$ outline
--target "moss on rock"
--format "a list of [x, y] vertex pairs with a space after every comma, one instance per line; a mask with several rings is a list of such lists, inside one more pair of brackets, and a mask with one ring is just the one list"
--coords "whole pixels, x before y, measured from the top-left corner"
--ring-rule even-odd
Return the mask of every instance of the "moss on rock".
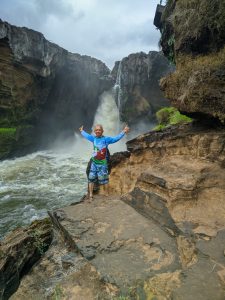
[[159, 124], [153, 129], [156, 130], [160, 130], [170, 126], [179, 124], [188, 123], [192, 122], [192, 119], [180, 113], [176, 108], [172, 107], [167, 107], [160, 109], [156, 114], [157, 120]]

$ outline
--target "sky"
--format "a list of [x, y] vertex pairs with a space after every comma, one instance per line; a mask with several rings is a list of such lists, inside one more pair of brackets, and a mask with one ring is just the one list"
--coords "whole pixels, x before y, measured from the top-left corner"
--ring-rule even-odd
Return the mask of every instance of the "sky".
[[38, 31], [44, 34], [46, 39], [57, 44], [62, 47], [71, 52], [94, 57], [101, 60], [112, 70], [115, 62], [130, 54], [142, 51], [147, 53], [152, 50], [159, 51], [158, 42], [160, 38], [160, 34], [153, 24], [156, 7], [160, 0], [0, 0], [0, 18], [5, 21], [17, 26], [24, 26]]

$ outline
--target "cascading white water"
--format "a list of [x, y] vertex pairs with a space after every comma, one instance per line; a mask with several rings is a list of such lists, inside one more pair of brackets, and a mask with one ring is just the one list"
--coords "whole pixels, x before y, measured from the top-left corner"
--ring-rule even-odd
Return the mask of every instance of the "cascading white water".
[[[99, 124], [103, 125], [104, 131], [104, 135], [107, 136], [115, 136], [117, 135], [121, 132], [123, 124], [120, 121], [119, 115], [119, 111], [115, 101], [114, 95], [112, 91], [108, 91], [103, 93], [100, 100], [100, 104], [97, 110], [95, 117], [93, 126], [97, 124]], [[110, 152], [113, 153], [119, 151], [124, 151], [126, 150], [125, 143], [125, 139], [122, 140], [115, 144], [110, 145]]]
[[120, 114], [121, 110], [121, 99], [122, 95], [121, 84], [122, 66], [122, 61], [120, 61], [119, 64], [117, 72], [116, 82], [114, 86], [114, 89], [116, 93], [117, 99], [117, 104], [119, 112]]
[[93, 125], [98, 124], [102, 124], [107, 135], [115, 135], [118, 133], [119, 125], [120, 127], [119, 113], [118, 109], [116, 105], [115, 100], [112, 93], [109, 91], [103, 93], [100, 98], [100, 104], [96, 112], [96, 113]]
[[33, 220], [47, 216], [47, 210], [58, 208], [79, 200], [84, 193], [86, 188], [86, 176], [85, 172], [87, 160], [85, 155], [79, 155], [83, 152], [78, 152], [79, 147], [77, 147], [77, 152], [68, 152], [63, 154], [61, 151], [42, 151], [11, 160], [7, 160], [0, 162], [0, 239], [9, 231], [18, 226], [29, 224]]
[[[92, 144], [76, 133], [73, 141], [59, 141], [54, 145], [54, 149], [46, 151], [41, 151], [15, 159], [0, 162], [0, 239], [8, 232], [17, 226], [22, 226], [28, 224], [33, 220], [47, 216], [47, 210], [50, 210], [68, 205], [73, 202], [77, 202], [86, 191], [87, 184], [86, 173], [86, 166], [92, 151]], [[103, 93], [101, 97], [99, 107], [96, 113], [94, 124], [101, 123], [104, 127], [104, 134], [110, 136], [115, 136], [121, 131], [122, 127], [119, 120], [119, 112], [112, 91]], [[125, 138], [117, 143], [110, 146], [110, 152], [125, 150]]]

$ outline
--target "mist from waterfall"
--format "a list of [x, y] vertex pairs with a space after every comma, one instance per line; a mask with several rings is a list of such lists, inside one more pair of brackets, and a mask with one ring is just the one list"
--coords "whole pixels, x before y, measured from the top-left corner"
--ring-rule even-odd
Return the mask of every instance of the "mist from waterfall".
[[[108, 136], [115, 136], [119, 134], [123, 128], [124, 127], [122, 123], [120, 120], [119, 111], [117, 106], [115, 100], [114, 94], [112, 90], [105, 92], [101, 95], [100, 104], [97, 110], [94, 121], [93, 126], [93, 128], [96, 124], [100, 124], [104, 127], [104, 131], [103, 135]], [[109, 146], [111, 154], [112, 153], [120, 151], [125, 151], [126, 147], [125, 142], [126, 142], [126, 138], [124, 136], [124, 138], [115, 144], [113, 144]]]
[[[80, 133], [74, 133], [74, 136], [69, 139], [58, 139], [49, 150], [40, 151], [21, 157], [0, 162], [0, 240], [8, 232], [19, 226], [23, 226], [28, 224], [33, 220], [42, 218], [47, 216], [47, 211], [69, 205], [74, 202], [78, 202], [87, 189], [86, 167], [93, 150], [92, 144], [83, 138]], [[119, 113], [112, 90], [102, 94], [93, 125], [100, 122], [104, 127], [104, 134], [110, 136], [117, 135], [123, 127], [119, 120]], [[124, 139], [109, 147], [111, 153], [118, 151], [125, 150], [125, 137]]]
[[[92, 153], [93, 147], [91, 143], [83, 138], [80, 133], [74, 133], [74, 136], [66, 140], [61, 138], [55, 142], [51, 149], [37, 152], [22, 157], [0, 162], [0, 240], [8, 232], [18, 226], [28, 225], [33, 220], [42, 218], [47, 216], [47, 211], [69, 205], [74, 202], [78, 202], [87, 189], [86, 167], [89, 159]], [[118, 69], [118, 79], [116, 85], [112, 90], [105, 92], [101, 95], [100, 103], [95, 115], [93, 126], [96, 124], [102, 124], [104, 128], [104, 136], [115, 136], [119, 134], [125, 125], [120, 121], [119, 110], [117, 104], [121, 104], [120, 100], [115, 92], [115, 88], [120, 89], [120, 72]], [[139, 133], [150, 129], [150, 123], [145, 128], [145, 124], [140, 123], [137, 127], [132, 129], [130, 134], [118, 142], [108, 146], [111, 154], [118, 151], [126, 151], [126, 140], [131, 138]]]

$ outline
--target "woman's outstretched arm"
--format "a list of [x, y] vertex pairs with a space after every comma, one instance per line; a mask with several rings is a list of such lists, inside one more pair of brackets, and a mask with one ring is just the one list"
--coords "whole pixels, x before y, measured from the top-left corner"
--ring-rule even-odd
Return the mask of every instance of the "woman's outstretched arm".
[[108, 144], [112, 144], [118, 141], [124, 137], [125, 133], [128, 133], [129, 132], [129, 128], [130, 127], [126, 126], [125, 127], [120, 134], [114, 137], [106, 137], [107, 142]]
[[94, 141], [94, 136], [93, 136], [89, 134], [83, 130], [83, 124], [79, 129], [81, 133], [82, 136], [89, 141], [92, 142]]

